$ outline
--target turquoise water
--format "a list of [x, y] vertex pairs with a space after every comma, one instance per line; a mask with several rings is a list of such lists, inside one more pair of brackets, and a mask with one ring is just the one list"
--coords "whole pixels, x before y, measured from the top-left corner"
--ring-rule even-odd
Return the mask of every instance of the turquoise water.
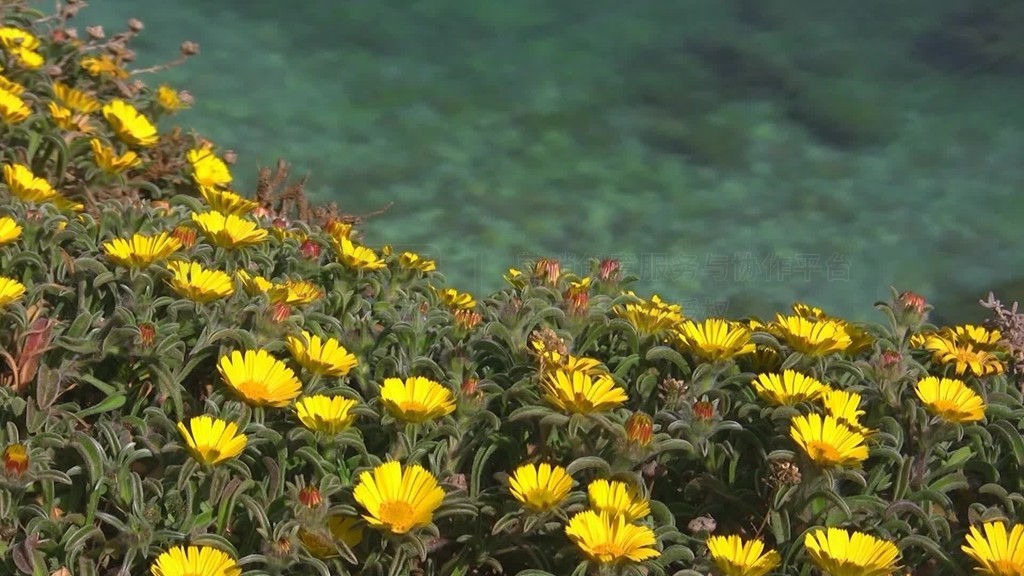
[[[589, 257], [618, 256], [641, 280], [636, 290], [681, 302], [689, 315], [769, 313], [800, 299], [857, 319], [877, 318], [870, 306], [893, 286], [923, 293], [949, 322], [984, 316], [971, 303], [996, 286], [1003, 300], [1024, 299], [1024, 165], [1024, 13], [1013, 0], [862, 2], [841, 9], [794, 1], [775, 9], [755, 0], [599, 1], [482, 0], [245, 2], [232, 1], [99, 0], [81, 13], [79, 26], [99, 22], [113, 32], [134, 16], [147, 25], [136, 46], [141, 66], [173, 59], [182, 40], [198, 41], [203, 53], [157, 78], [193, 92], [196, 106], [176, 119], [238, 153], [237, 177], [245, 193], [258, 167], [286, 157], [297, 174], [308, 173], [311, 196], [357, 214], [391, 207], [364, 227], [369, 245], [388, 243], [436, 257], [452, 286], [479, 294], [499, 288], [504, 270], [541, 254], [582, 272]], [[983, 52], [969, 43], [987, 37]]]

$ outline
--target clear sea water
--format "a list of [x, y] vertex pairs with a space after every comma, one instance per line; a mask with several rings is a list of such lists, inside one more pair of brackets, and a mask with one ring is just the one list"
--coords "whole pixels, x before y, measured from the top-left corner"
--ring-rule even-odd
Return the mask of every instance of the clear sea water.
[[800, 299], [854, 319], [880, 319], [870, 305], [887, 296], [889, 286], [920, 292], [937, 305], [942, 320], [961, 321], [984, 317], [973, 303], [993, 287], [1004, 300], [1024, 299], [1024, 7], [1020, 0], [928, 0], [837, 2], [733, 0], [515, 0], [308, 0], [300, 2], [97, 0], [81, 13], [78, 27], [101, 22], [111, 34], [135, 16], [147, 26], [136, 45], [141, 66], [171, 60], [184, 39], [199, 42], [202, 54], [154, 78], [193, 92], [196, 106], [175, 119], [239, 154], [235, 171], [241, 192], [250, 191], [257, 167], [288, 158], [295, 174], [310, 174], [308, 190], [317, 201], [336, 201], [347, 212], [361, 214], [391, 206], [364, 226], [369, 245], [389, 244], [437, 258], [450, 284], [478, 295], [500, 288], [504, 271], [540, 255], [560, 258], [565, 266], [583, 272], [588, 258], [618, 257], [641, 279], [635, 290], [680, 302], [690, 316], [769, 314]]

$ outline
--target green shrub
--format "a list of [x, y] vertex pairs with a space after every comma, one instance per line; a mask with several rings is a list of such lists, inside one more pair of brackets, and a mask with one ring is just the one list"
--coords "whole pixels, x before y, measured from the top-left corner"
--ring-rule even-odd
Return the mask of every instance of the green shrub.
[[[350, 217], [308, 205], [284, 165], [263, 172], [252, 198], [230, 191], [231, 170], [215, 146], [194, 135], [157, 131], [151, 122], [184, 104], [175, 91], [131, 82], [123, 60], [134, 32], [78, 41], [63, 27], [71, 5], [49, 18], [9, 0], [1, 4], [0, 247], [0, 573], [29, 575], [448, 574], [798, 574], [888, 574], [899, 564], [916, 573], [966, 574], [974, 555], [994, 574], [1021, 573], [1020, 550], [980, 552], [1005, 524], [1020, 521], [1024, 454], [1022, 394], [1005, 373], [1010, 348], [998, 331], [966, 325], [941, 330], [925, 322], [929, 308], [920, 296], [905, 292], [878, 306], [885, 324], [855, 325], [803, 304], [771, 321], [686, 320], [679, 305], [635, 296], [615, 260], [594, 261], [588, 276], [573, 275], [548, 258], [506, 276], [510, 287], [480, 299], [445, 285], [432, 260], [361, 244]], [[1013, 547], [1024, 527], [1014, 523]]]

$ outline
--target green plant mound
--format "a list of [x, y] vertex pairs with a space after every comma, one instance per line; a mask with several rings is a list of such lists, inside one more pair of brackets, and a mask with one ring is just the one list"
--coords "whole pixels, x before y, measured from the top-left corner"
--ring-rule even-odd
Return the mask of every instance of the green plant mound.
[[[773, 319], [693, 319], [672, 302], [638, 296], [616, 260], [594, 261], [583, 276], [545, 258], [506, 275], [507, 288], [483, 297], [448, 287], [429, 258], [362, 243], [356, 217], [308, 203], [285, 163], [262, 171], [253, 195], [231, 190], [230, 156], [196, 134], [157, 130], [154, 123], [189, 103], [166, 85], [151, 90], [126, 68], [140, 23], [109, 37], [97, 28], [75, 34], [67, 22], [82, 3], [60, 4], [56, 15], [39, 14], [22, 2], [0, 2], [0, 359], [0, 574], [206, 576], [313, 574], [407, 575], [812, 574], [966, 573], [1020, 574], [1024, 451], [1020, 381], [1024, 317], [993, 302], [996, 325], [939, 327], [927, 323], [930, 306], [916, 293], [896, 293], [878, 307], [881, 324], [854, 324], [802, 303]], [[198, 51], [186, 42], [181, 59]]]

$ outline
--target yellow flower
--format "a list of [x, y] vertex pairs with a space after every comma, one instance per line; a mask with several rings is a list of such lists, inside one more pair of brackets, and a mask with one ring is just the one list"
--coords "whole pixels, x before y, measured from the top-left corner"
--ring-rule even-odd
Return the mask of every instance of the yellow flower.
[[[649, 302], [638, 298], [639, 302], [626, 304], [614, 308], [615, 313], [632, 324], [641, 335], [659, 335], [673, 328], [683, 321], [681, 305], [670, 304], [663, 302], [659, 296], [654, 294]], [[628, 293], [635, 297], [633, 292]]]
[[403, 252], [399, 257], [399, 262], [401, 266], [422, 272], [430, 272], [436, 270], [436, 262], [433, 260], [424, 258], [417, 254], [410, 252]]
[[970, 532], [966, 537], [966, 544], [960, 548], [980, 565], [974, 571], [987, 576], [1019, 576], [1024, 573], [1024, 525], [1014, 523], [1007, 534], [1007, 525], [1000, 521], [985, 522], [981, 531], [975, 526], [971, 526]]
[[824, 395], [823, 402], [827, 414], [856, 431], [866, 435], [870, 431], [860, 423], [860, 417], [866, 413], [860, 408], [861, 396], [856, 393], [843, 390], [828, 389]]
[[206, 546], [177, 546], [161, 554], [151, 567], [151, 576], [240, 576], [242, 570], [232, 558], [225, 553], [215, 548]]
[[869, 455], [869, 451], [862, 434], [841, 423], [832, 416], [822, 416], [817, 414], [795, 416], [791, 422], [790, 436], [807, 454], [815, 463], [822, 467], [837, 467], [858, 468]]
[[590, 508], [600, 513], [607, 513], [613, 516], [622, 516], [630, 523], [650, 515], [650, 508], [649, 501], [637, 493], [633, 487], [621, 481], [609, 481], [605, 479], [598, 479], [591, 482], [588, 486], [588, 493]]
[[107, 147], [98, 139], [94, 138], [90, 140], [90, 145], [98, 165], [104, 171], [113, 174], [117, 174], [141, 164], [141, 160], [134, 151], [128, 151], [121, 155], [117, 155], [113, 147]]
[[226, 215], [233, 214], [239, 216], [243, 216], [251, 212], [258, 206], [257, 202], [248, 199], [230, 190], [221, 190], [211, 186], [203, 185], [199, 185], [199, 189], [202, 196], [209, 206], [215, 211]]
[[271, 301], [291, 305], [302, 305], [309, 304], [317, 300], [323, 296], [323, 290], [317, 285], [306, 280], [287, 280], [285, 283], [275, 285], [276, 290], [273, 290], [271, 294]]
[[16, 240], [21, 236], [23, 229], [14, 219], [4, 216], [6, 217], [0, 217], [0, 245], [7, 244]]
[[131, 76], [119, 63], [115, 58], [107, 54], [98, 57], [86, 57], [81, 60], [81, 65], [91, 76], [110, 76], [114, 78], [123, 80]]
[[852, 342], [844, 322], [833, 320], [814, 320], [795, 315], [786, 317], [778, 313], [776, 321], [772, 326], [772, 331], [781, 337], [787, 345], [796, 351], [809, 356], [821, 356], [836, 352], [841, 352], [849, 348]]
[[0, 75], [0, 89], [5, 90], [17, 96], [21, 96], [25, 92], [25, 87], [20, 84]]
[[509, 479], [510, 491], [514, 498], [531, 510], [542, 512], [557, 507], [568, 495], [574, 482], [565, 468], [547, 463], [542, 463], [539, 465], [525, 464], [517, 468]]
[[181, 247], [180, 241], [175, 238], [167, 232], [162, 232], [155, 236], [148, 236], [136, 233], [129, 239], [117, 238], [102, 244], [107, 257], [115, 263], [128, 268], [140, 268], [148, 266], [157, 260], [169, 256]]
[[752, 333], [750, 329], [742, 324], [722, 319], [708, 318], [700, 323], [690, 320], [683, 322], [678, 332], [678, 339], [683, 348], [690, 350], [696, 355], [711, 361], [717, 361], [729, 359], [735, 356], [750, 353], [755, 350], [755, 344], [750, 341]]
[[230, 296], [234, 293], [234, 287], [231, 277], [223, 271], [206, 269], [198, 262], [170, 262], [167, 267], [174, 273], [169, 283], [175, 291], [182, 296], [196, 302], [204, 303]]
[[0, 460], [3, 464], [3, 472], [10, 476], [19, 476], [27, 471], [30, 466], [30, 456], [28, 448], [25, 444], [19, 443], [13, 443], [6, 446], [0, 456]]
[[300, 394], [302, 385], [292, 370], [279, 360], [270, 355], [266, 350], [240, 352], [236, 350], [220, 358], [218, 368], [222, 377], [231, 388], [249, 404], [257, 406], [285, 407]]
[[211, 146], [207, 144], [197, 149], [192, 149], [187, 152], [186, 156], [193, 169], [193, 178], [200, 187], [209, 187], [214, 188], [232, 183], [232, 176], [226, 163], [214, 154]]
[[338, 377], [347, 375], [351, 369], [358, 364], [357, 358], [344, 347], [334, 338], [323, 338], [304, 330], [300, 336], [289, 335], [286, 339], [287, 347], [297, 362], [306, 369], [315, 374]]
[[239, 434], [237, 424], [208, 416], [196, 416], [191, 419], [187, 429], [184, 422], [179, 422], [177, 428], [195, 459], [204, 464], [213, 465], [238, 456], [246, 448], [247, 438], [244, 434]]
[[144, 116], [137, 111], [132, 105], [118, 98], [103, 106], [102, 111], [105, 118], [115, 132], [117, 137], [128, 144], [143, 147], [151, 146], [157, 143], [159, 139], [156, 127]]
[[527, 284], [527, 278], [522, 271], [515, 268], [509, 268], [507, 273], [503, 277], [507, 283], [517, 290], [523, 289]]
[[350, 267], [362, 270], [378, 270], [384, 268], [386, 264], [373, 250], [366, 247], [354, 244], [347, 236], [337, 237], [332, 234], [331, 241], [333, 246], [341, 262]]
[[0, 277], [0, 307], [6, 306], [18, 299], [26, 292], [26, 287], [21, 283], [13, 279], [5, 277]]
[[189, 107], [180, 97], [177, 91], [167, 85], [160, 85], [156, 92], [156, 100], [159, 105], [166, 110], [171, 111], [175, 111]]
[[1002, 339], [1002, 335], [1000, 331], [995, 329], [991, 330], [981, 326], [972, 325], [968, 324], [947, 329], [946, 333], [957, 341], [962, 343], [971, 344], [979, 348], [990, 351], [997, 348], [999, 343]]
[[745, 540], [737, 535], [720, 536], [708, 537], [707, 545], [710, 555], [724, 576], [764, 576], [781, 564], [781, 557], [777, 551], [771, 550], [766, 553], [764, 543], [759, 539]]
[[41, 68], [45, 61], [42, 55], [35, 51], [22, 47], [17, 47], [9, 50], [9, 51], [23, 67], [29, 70], [35, 70]]
[[32, 111], [24, 101], [18, 95], [0, 87], [0, 116], [7, 124], [16, 124], [22, 122], [30, 116]]
[[359, 403], [354, 400], [338, 396], [330, 397], [323, 395], [315, 395], [302, 398], [297, 402], [296, 408], [299, 419], [305, 426], [311, 430], [329, 435], [337, 435], [346, 429], [354, 422], [356, 415], [351, 410]]
[[958, 423], [966, 423], [978, 421], [984, 418], [986, 406], [982, 398], [959, 379], [943, 378], [929, 376], [920, 380], [915, 387], [915, 391], [920, 400], [924, 403], [928, 411], [949, 422]]
[[777, 373], [762, 373], [752, 383], [758, 395], [765, 400], [777, 406], [785, 405], [792, 406], [803, 402], [821, 398], [830, 388], [813, 377], [791, 370], [785, 370], [781, 375]]
[[586, 510], [575, 515], [570, 519], [566, 528], [566, 534], [588, 558], [601, 564], [614, 564], [626, 561], [639, 562], [658, 557], [660, 553], [654, 547], [656, 543], [655, 535], [652, 529], [646, 526], [628, 523], [624, 517], [601, 513], [591, 510]]
[[53, 86], [53, 92], [56, 99], [64, 106], [74, 111], [87, 114], [100, 110], [102, 106], [99, 100], [87, 93], [59, 82], [55, 82]]
[[990, 352], [983, 349], [976, 349], [974, 344], [966, 343], [960, 343], [953, 339], [938, 335], [932, 335], [925, 338], [924, 347], [931, 352], [933, 361], [945, 365], [953, 365], [955, 374], [961, 376], [969, 372], [977, 376], [984, 376], [1000, 374], [1004, 372], [1005, 368], [1002, 362]]
[[404, 470], [398, 461], [390, 461], [376, 467], [371, 471], [362, 472], [353, 493], [354, 499], [368, 512], [363, 517], [370, 525], [385, 529], [395, 534], [404, 534], [416, 528], [430, 524], [435, 510], [441, 505], [445, 495], [444, 490], [438, 486], [437, 480], [430, 472], [418, 465], [407, 466]]
[[381, 401], [395, 417], [406, 422], [421, 423], [450, 414], [455, 410], [455, 406], [452, 393], [448, 388], [432, 380], [422, 377], [410, 377], [404, 381], [399, 378], [387, 378], [380, 390]]
[[443, 305], [453, 311], [462, 310], [470, 310], [476, 307], [476, 302], [472, 295], [468, 293], [461, 293], [454, 288], [448, 288], [441, 290], [435, 290]]
[[276, 285], [264, 277], [259, 275], [253, 276], [244, 270], [238, 269], [235, 274], [241, 283], [245, 292], [251, 296], [255, 296], [269, 292], [276, 289]]
[[352, 224], [347, 222], [331, 219], [325, 225], [325, 230], [334, 241], [339, 241], [343, 238], [350, 238], [352, 230]]
[[71, 109], [63, 107], [52, 101], [47, 103], [52, 119], [57, 126], [62, 129], [71, 132], [89, 133], [93, 131], [87, 116], [83, 114], [75, 114]]
[[587, 372], [558, 369], [544, 376], [542, 391], [547, 400], [563, 412], [587, 414], [607, 411], [618, 407], [628, 400], [625, 390], [616, 384], [612, 377], [607, 374], [592, 375]]
[[319, 558], [326, 559], [338, 556], [337, 547], [334, 541], [341, 541], [351, 549], [358, 545], [363, 540], [363, 531], [358, 518], [338, 514], [334, 514], [327, 518], [327, 533], [300, 528], [297, 534], [300, 540], [310, 553]]
[[259, 229], [257, 223], [243, 219], [233, 214], [225, 215], [219, 212], [212, 211], [199, 214], [193, 213], [192, 218], [208, 238], [211, 243], [226, 248], [233, 248], [257, 244], [264, 241], [267, 236], [267, 230]]
[[805, 548], [816, 566], [831, 576], [888, 576], [897, 570], [896, 562], [900, 552], [892, 542], [882, 540], [861, 532], [850, 532], [839, 528], [828, 528], [806, 533], [804, 540]]
[[16, 48], [23, 48], [29, 50], [35, 50], [39, 48], [40, 44], [39, 39], [29, 32], [12, 26], [4, 26], [0, 28], [0, 44], [4, 49], [9, 50]]
[[53, 199], [58, 194], [46, 180], [35, 176], [30, 167], [20, 164], [5, 164], [3, 168], [4, 177], [11, 194], [26, 202], [43, 202]]

